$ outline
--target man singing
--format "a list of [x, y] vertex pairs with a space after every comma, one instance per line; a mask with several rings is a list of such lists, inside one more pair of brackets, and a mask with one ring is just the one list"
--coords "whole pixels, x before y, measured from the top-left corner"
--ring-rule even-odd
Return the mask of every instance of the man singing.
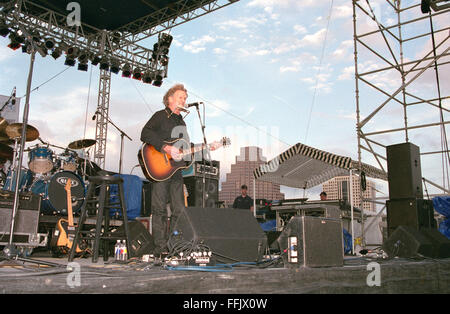
[[[163, 97], [164, 109], [156, 112], [145, 125], [141, 133], [141, 141], [154, 146], [156, 150], [167, 153], [175, 159], [179, 159], [179, 148], [165, 143], [181, 137], [189, 143], [189, 137], [187, 133], [186, 125], [180, 113], [186, 102], [187, 97], [187, 92], [182, 84], [177, 84], [170, 88]], [[164, 217], [167, 217], [167, 202], [170, 201], [171, 207], [171, 218], [170, 231], [171, 231], [178, 216], [184, 208], [183, 179], [180, 171], [178, 171], [166, 181], [160, 181], [152, 183], [151, 200], [152, 224], [153, 237], [156, 247], [154, 253], [155, 257], [167, 251], [167, 239], [165, 236], [165, 228], [166, 222]]]
[[[176, 160], [182, 159], [181, 153], [180, 149], [187, 149], [190, 147], [180, 147], [168, 144], [168, 142], [172, 142], [177, 139], [184, 139], [186, 143], [190, 143], [186, 125], [180, 113], [184, 109], [188, 95], [185, 87], [181, 84], [176, 84], [167, 91], [163, 98], [165, 109], [156, 112], [145, 125], [141, 133], [141, 141], [152, 145], [157, 151], [166, 153]], [[183, 177], [179, 169], [169, 178], [163, 181], [153, 182], [151, 194], [152, 232], [156, 247], [154, 253], [156, 257], [168, 251], [167, 244], [168, 238], [173, 231], [177, 219], [184, 207]], [[167, 203], [170, 202], [171, 215], [169, 235], [165, 233], [167, 212]], [[218, 147], [210, 147], [211, 151]]]

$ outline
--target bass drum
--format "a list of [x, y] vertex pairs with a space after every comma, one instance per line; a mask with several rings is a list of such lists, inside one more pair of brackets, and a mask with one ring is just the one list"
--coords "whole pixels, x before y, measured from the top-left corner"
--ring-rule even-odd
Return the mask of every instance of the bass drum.
[[45, 214], [60, 214], [67, 215], [67, 193], [65, 189], [65, 185], [70, 177], [71, 181], [71, 187], [72, 207], [73, 213], [77, 213], [81, 208], [83, 204], [86, 192], [85, 185], [82, 179], [75, 173], [67, 171], [63, 171], [55, 174], [48, 179], [39, 180], [34, 183], [31, 188], [32, 193], [42, 195], [41, 212]]

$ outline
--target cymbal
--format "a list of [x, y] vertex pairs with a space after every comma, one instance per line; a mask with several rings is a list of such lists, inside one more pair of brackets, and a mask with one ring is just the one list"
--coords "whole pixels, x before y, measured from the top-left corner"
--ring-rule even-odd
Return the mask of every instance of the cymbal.
[[6, 128], [9, 124], [6, 119], [0, 117], [0, 134], [3, 134], [4, 133]]
[[[15, 124], [11, 124], [6, 127], [6, 133], [11, 139], [20, 138], [22, 134], [23, 124], [21, 123], [13, 123]], [[39, 138], [39, 134], [38, 130], [34, 127], [30, 125], [27, 124], [26, 135], [26, 141], [28, 142], [33, 141]]]
[[0, 144], [0, 160], [12, 160], [13, 158], [13, 148], [5, 144], [1, 143]]
[[69, 144], [68, 147], [68, 148], [73, 149], [81, 149], [89, 147], [95, 144], [96, 142], [96, 140], [90, 139], [83, 139], [81, 140], [75, 141]]

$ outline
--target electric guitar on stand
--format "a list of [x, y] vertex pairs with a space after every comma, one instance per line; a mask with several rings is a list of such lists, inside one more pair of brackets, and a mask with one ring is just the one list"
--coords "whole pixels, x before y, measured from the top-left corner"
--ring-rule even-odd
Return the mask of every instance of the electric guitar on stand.
[[144, 143], [138, 154], [139, 163], [146, 178], [152, 181], [164, 181], [170, 178], [177, 170], [188, 168], [194, 161], [194, 154], [207, 148], [213, 147], [217, 148], [222, 146], [224, 147], [230, 145], [230, 139], [225, 137], [221, 141], [217, 141], [210, 144], [206, 148], [204, 145], [191, 147], [190, 146], [188, 142], [183, 139], [178, 139], [171, 142], [166, 142], [166, 143], [177, 147], [190, 147], [189, 149], [180, 149], [181, 160], [177, 160], [173, 159], [172, 156], [164, 152], [160, 152], [152, 145]]
[[[65, 188], [67, 196], [67, 211], [68, 215], [67, 219], [61, 218], [57, 223], [57, 229], [54, 234], [58, 236], [56, 243], [56, 246], [58, 251], [63, 254], [67, 254], [72, 247], [75, 234], [75, 229], [73, 217], [72, 203], [71, 190], [71, 179], [69, 178], [66, 183]], [[86, 251], [86, 249], [82, 250], [78, 244], [76, 248], [77, 255]]]

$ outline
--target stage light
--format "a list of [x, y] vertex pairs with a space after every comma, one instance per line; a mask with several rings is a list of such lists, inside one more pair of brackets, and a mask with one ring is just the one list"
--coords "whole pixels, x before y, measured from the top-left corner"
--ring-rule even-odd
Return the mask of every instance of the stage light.
[[143, 83], [150, 84], [151, 84], [152, 80], [153, 80], [153, 76], [151, 72], [150, 71], [146, 71], [143, 75], [142, 79]]
[[165, 33], [161, 33], [160, 35], [160, 39], [159, 40], [160, 46], [165, 47], [168, 49], [170, 46], [173, 39], [173, 37], [169, 34]]
[[27, 44], [22, 45], [22, 53], [28, 53], [28, 55], [31, 51], [31, 49], [29, 48], [31, 48], [29, 43], [25, 43]]
[[78, 65], [78, 70], [82, 71], [86, 71], [88, 70], [88, 66], [87, 62], [83, 63], [80, 62]]
[[79, 63], [86, 64], [87, 64], [88, 60], [89, 60], [89, 56], [87, 52], [85, 51], [81, 51], [79, 54], [77, 60], [78, 58]]
[[79, 53], [79, 49], [75, 47], [69, 47], [66, 52], [68, 57], [70, 57], [72, 59], [76, 59]]
[[157, 73], [154, 78], [153, 85], [153, 86], [160, 87], [162, 85], [163, 77], [161, 74], [162, 73]]
[[31, 34], [30, 34], [32, 38], [33, 41], [37, 43], [40, 43], [42, 39], [42, 38], [39, 32], [35, 31], [36, 32], [31, 32]]
[[101, 57], [98, 55], [93, 55], [91, 58], [91, 64], [95, 66], [99, 64], [101, 60]]
[[133, 79], [140, 80], [141, 80], [142, 77], [142, 73], [140, 69], [139, 68], [135, 68], [133, 72]]
[[49, 38], [47, 38], [44, 43], [45, 47], [48, 49], [53, 49], [55, 46], [55, 41], [53, 39]]
[[122, 77], [125, 77], [130, 78], [132, 73], [130, 63], [129, 65], [128, 63], [124, 65], [122, 69]]
[[13, 50], [16, 50], [21, 47], [21, 44], [24, 43], [25, 39], [25, 38], [17, 33], [10, 33], [9, 37], [10, 41], [10, 44], [7, 46]]
[[102, 70], [109, 71], [110, 66], [109, 61], [106, 57], [102, 57], [100, 61], [100, 69]]
[[74, 66], [76, 62], [75, 63], [75, 59], [69, 56], [67, 56], [65, 60], [64, 66], [65, 65], [70, 66]]
[[162, 55], [159, 57], [159, 61], [162, 66], [167, 66], [169, 61], [168, 57], [166, 55]]
[[56, 48], [52, 51], [51, 55], [55, 60], [57, 59], [61, 56], [62, 52], [61, 48]]
[[118, 74], [118, 73], [120, 70], [120, 64], [117, 60], [113, 60], [111, 63], [110, 72], [115, 73], [113, 74]]

